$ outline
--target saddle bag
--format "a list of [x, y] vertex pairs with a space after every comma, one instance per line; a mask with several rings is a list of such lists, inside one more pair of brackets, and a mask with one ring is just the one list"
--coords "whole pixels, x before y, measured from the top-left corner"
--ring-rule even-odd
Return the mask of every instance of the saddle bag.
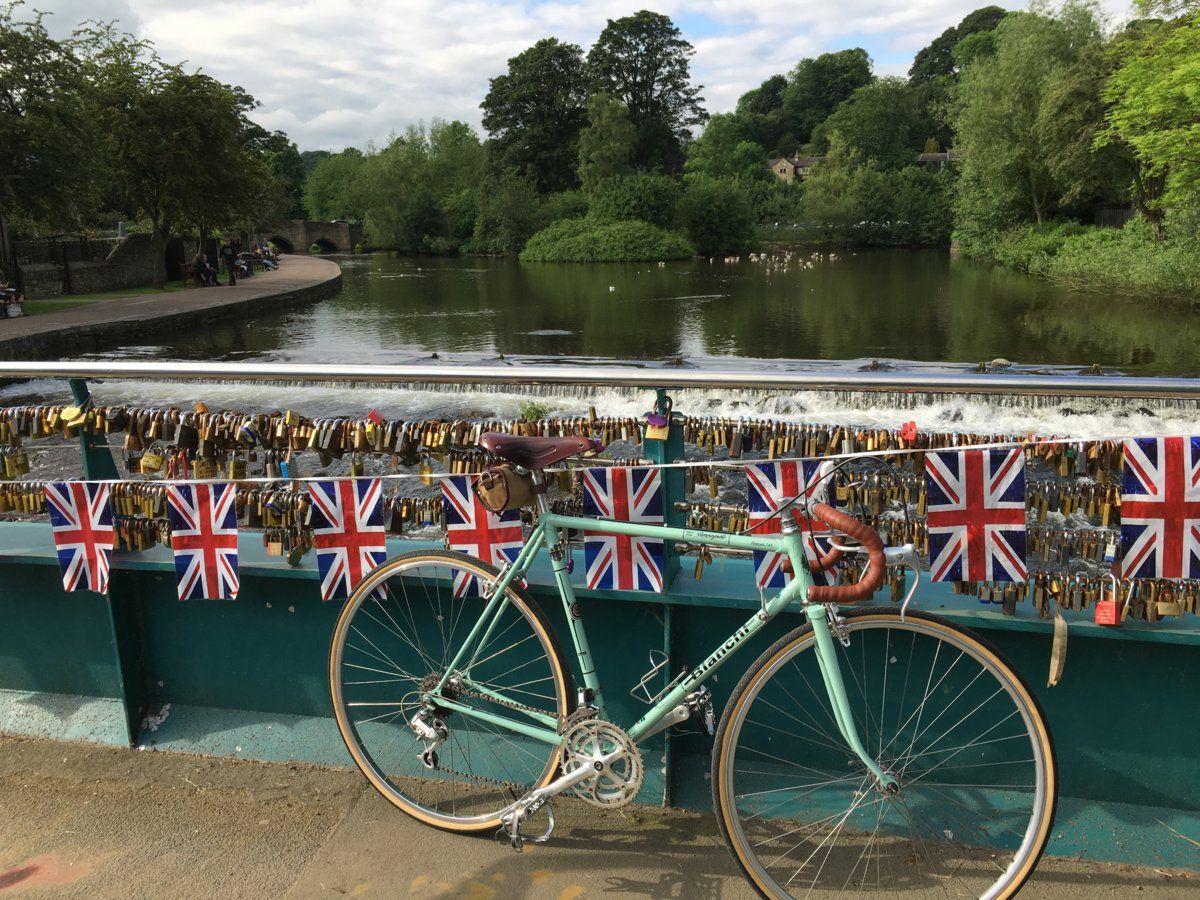
[[497, 513], [516, 509], [533, 504], [534, 499], [532, 478], [529, 474], [519, 474], [514, 466], [507, 464], [490, 466], [476, 481], [476, 491], [483, 504], [490, 510]]

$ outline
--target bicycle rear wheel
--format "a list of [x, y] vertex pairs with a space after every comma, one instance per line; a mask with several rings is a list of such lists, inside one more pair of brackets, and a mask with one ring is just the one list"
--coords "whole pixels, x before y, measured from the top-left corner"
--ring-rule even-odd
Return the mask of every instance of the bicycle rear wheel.
[[[569, 666], [543, 613], [528, 592], [510, 585], [505, 610], [451, 675], [445, 694], [459, 704], [495, 717], [488, 720], [421, 701], [421, 695], [435, 687], [485, 609], [484, 589], [498, 577], [496, 569], [459, 552], [418, 550], [392, 559], [373, 571], [348, 599], [334, 631], [329, 660], [330, 685], [337, 725], [352, 757], [371, 783], [393, 804], [416, 819], [446, 830], [472, 832], [498, 828], [502, 811], [518, 797], [551, 781], [559, 764], [558, 747], [504, 726], [503, 720], [538, 727], [553, 734], [574, 706], [574, 691]], [[426, 728], [438, 731], [441, 741], [430, 743]]]
[[818, 663], [813, 629], [808, 625], [793, 631], [764, 653], [741, 680], [724, 712], [713, 753], [713, 791], [721, 831], [743, 871], [765, 897], [807, 897], [857, 890], [889, 897], [1012, 897], [1029, 876], [1048, 840], [1056, 803], [1056, 762], [1051, 736], [1035, 697], [1005, 659], [980, 637], [934, 615], [910, 611], [903, 622], [893, 609], [865, 609], [845, 613], [846, 647], [835, 641], [846, 690], [862, 741], [881, 767], [900, 783], [894, 795], [882, 790], [837, 729]]

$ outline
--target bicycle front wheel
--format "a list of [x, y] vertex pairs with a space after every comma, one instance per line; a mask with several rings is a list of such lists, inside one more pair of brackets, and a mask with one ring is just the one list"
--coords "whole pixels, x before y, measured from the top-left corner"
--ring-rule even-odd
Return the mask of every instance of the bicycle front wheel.
[[[473, 833], [497, 828], [503, 809], [528, 791], [549, 784], [558, 768], [558, 745], [529, 734], [535, 728], [553, 738], [574, 702], [571, 674], [556, 637], [540, 608], [526, 591], [510, 585], [502, 611], [482, 624], [476, 642], [465, 650], [457, 666], [451, 665], [483, 614], [497, 570], [460, 552], [418, 550], [389, 560], [365, 578], [346, 603], [333, 634], [329, 664], [330, 685], [337, 724], [351, 756], [372, 784], [393, 804], [418, 820], [448, 830]], [[454, 709], [439, 699], [423, 700], [445, 677], [447, 683], [440, 696], [458, 704]]]
[[903, 623], [895, 609], [863, 609], [845, 613], [846, 646], [835, 640], [848, 699], [863, 744], [879, 765], [899, 783], [895, 793], [883, 790], [838, 730], [820, 670], [812, 627], [799, 627], [766, 651], [744, 676], [724, 711], [713, 754], [713, 790], [721, 831], [743, 871], [766, 897], [806, 897], [853, 891], [908, 898], [943, 897], [1011, 898], [1031, 873], [1048, 839], [1055, 809], [1057, 776], [1053, 742], [1035, 697], [1012, 667], [982, 638], [939, 617], [919, 612], [908, 612]]

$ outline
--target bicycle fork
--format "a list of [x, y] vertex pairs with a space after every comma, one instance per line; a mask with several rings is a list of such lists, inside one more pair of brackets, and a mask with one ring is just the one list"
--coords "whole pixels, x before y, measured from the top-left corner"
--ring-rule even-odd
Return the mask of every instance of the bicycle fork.
[[[842, 621], [835, 605], [818, 603], [805, 606], [804, 611], [813, 629], [818, 662], [838, 729], [851, 748], [875, 778], [881, 790], [892, 795], [899, 789], [899, 782], [881, 768], [869, 753], [863, 743], [853, 716], [847, 696], [832, 632], [838, 629]], [[838, 637], [848, 646], [848, 639]]]

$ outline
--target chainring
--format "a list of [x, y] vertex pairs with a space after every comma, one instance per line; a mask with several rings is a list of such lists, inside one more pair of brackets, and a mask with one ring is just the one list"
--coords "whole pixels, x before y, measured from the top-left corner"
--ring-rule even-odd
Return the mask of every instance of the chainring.
[[581, 766], [592, 766], [595, 758], [609, 754], [619, 749], [624, 751], [624, 755], [603, 768], [595, 775], [586, 779], [571, 789], [571, 793], [592, 805], [604, 808], [614, 808], [626, 805], [636, 797], [643, 783], [644, 765], [638, 746], [625, 731], [611, 722], [590, 718], [577, 722], [566, 729], [564, 735], [564, 775], [576, 771]]

